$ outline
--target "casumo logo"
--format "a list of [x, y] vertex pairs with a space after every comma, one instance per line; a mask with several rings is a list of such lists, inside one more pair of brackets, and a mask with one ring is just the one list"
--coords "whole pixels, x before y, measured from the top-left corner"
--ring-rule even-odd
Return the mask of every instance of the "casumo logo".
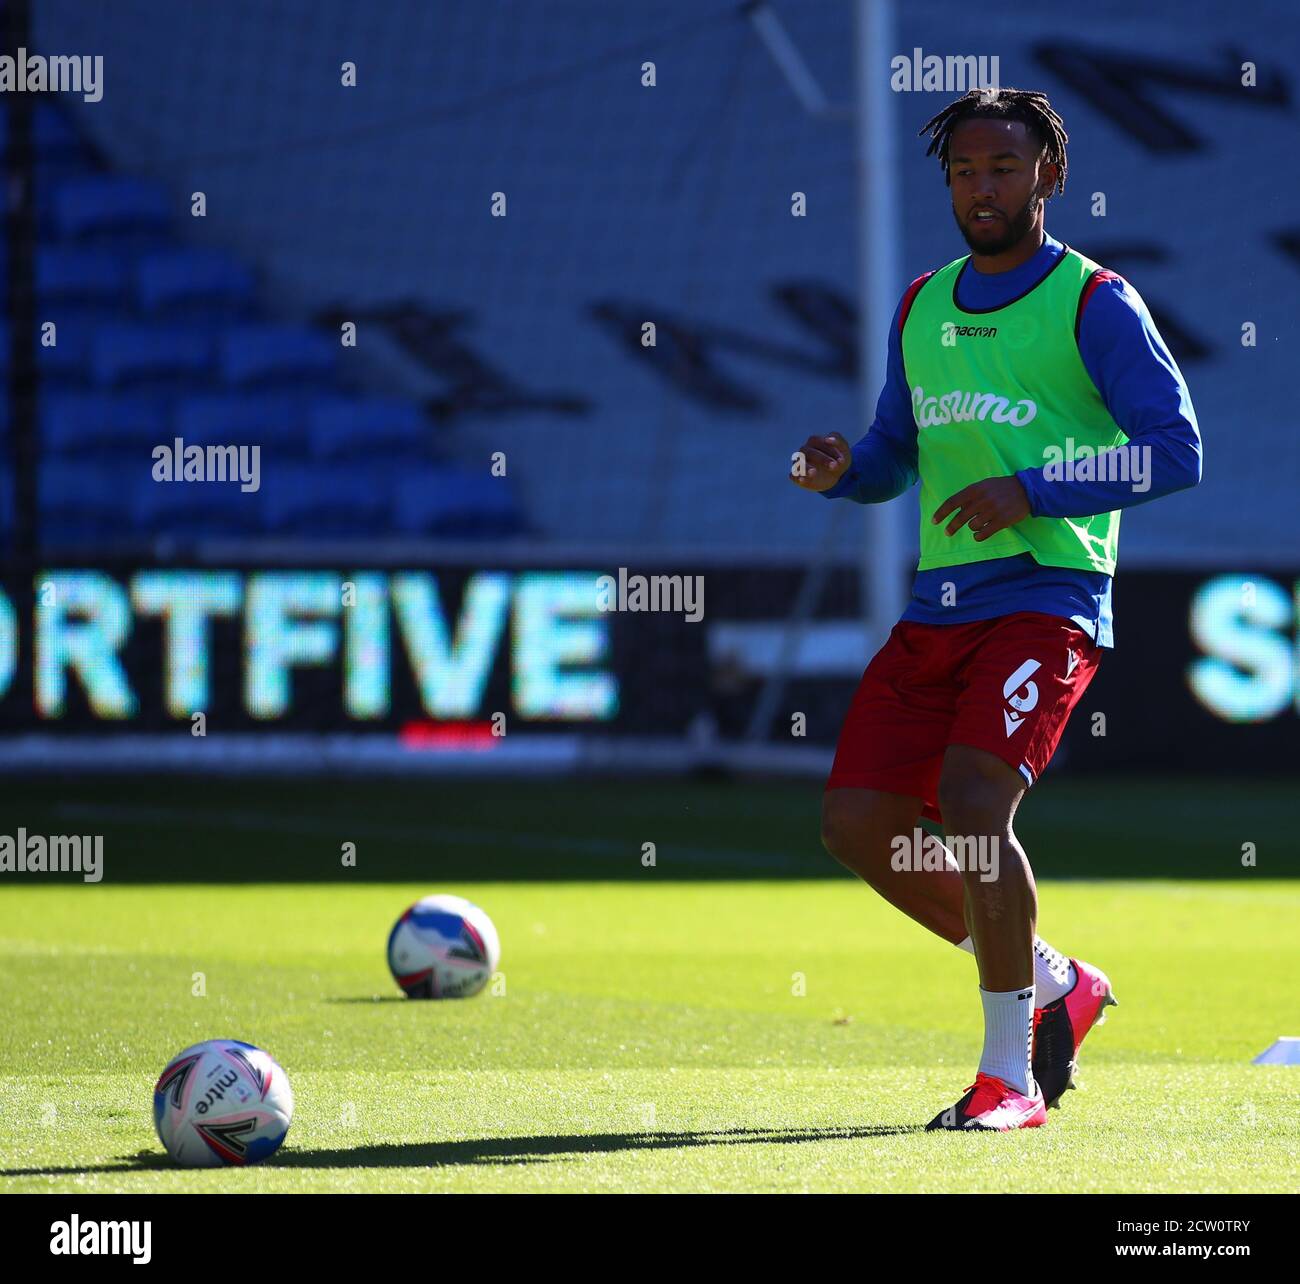
[[1013, 404], [1006, 398], [993, 393], [956, 390], [937, 396], [926, 396], [923, 388], [918, 385], [912, 391], [915, 421], [919, 427], [931, 427], [949, 423], [991, 419], [995, 423], [1008, 423], [1016, 427], [1026, 426], [1037, 416], [1037, 405], [1032, 399], [1021, 399]]

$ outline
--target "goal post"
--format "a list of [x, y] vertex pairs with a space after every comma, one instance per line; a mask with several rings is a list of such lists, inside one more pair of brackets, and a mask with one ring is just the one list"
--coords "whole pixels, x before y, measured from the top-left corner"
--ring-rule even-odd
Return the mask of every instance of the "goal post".
[[[858, 306], [856, 423], [845, 427], [844, 436], [855, 441], [873, 421], [877, 398], [886, 378], [890, 321], [902, 286], [900, 208], [896, 141], [897, 117], [887, 69], [895, 48], [894, 0], [855, 0], [853, 18], [854, 98], [849, 112], [854, 126], [855, 262]], [[856, 541], [861, 605], [863, 667], [884, 642], [907, 603], [905, 515], [910, 509], [901, 502], [866, 505], [857, 513], [847, 500], [838, 509], [810, 563], [785, 621], [777, 659], [760, 692], [749, 723], [747, 738], [752, 745], [770, 735], [803, 641], [820, 602], [830, 566], [847, 541]], [[776, 63], [809, 113], [830, 121], [841, 118], [841, 111], [830, 105], [774, 17], [764, 8], [763, 38]]]
[[[889, 326], [901, 287], [900, 184], [898, 180], [895, 99], [886, 73], [895, 47], [894, 0], [855, 0], [854, 29], [855, 71], [855, 140], [857, 195], [859, 329], [858, 333], [860, 426], [863, 430], [873, 422], [876, 400], [886, 377]], [[904, 559], [903, 503], [865, 505], [861, 564], [867, 659], [879, 649], [907, 601]]]

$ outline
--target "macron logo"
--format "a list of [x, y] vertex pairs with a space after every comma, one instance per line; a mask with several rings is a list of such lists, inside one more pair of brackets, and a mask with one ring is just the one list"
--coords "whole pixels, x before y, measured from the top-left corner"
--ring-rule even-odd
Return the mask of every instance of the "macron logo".
[[1003, 710], [1007, 738], [1011, 737], [1023, 722], [1025, 716], [1037, 706], [1039, 694], [1037, 684], [1030, 680], [1032, 676], [1041, 666], [1039, 661], [1030, 659], [1023, 663], [1004, 683], [1003, 694], [1010, 708]]
[[130, 1256], [134, 1264], [148, 1264], [151, 1260], [151, 1221], [82, 1221], [76, 1213], [67, 1221], [51, 1222], [51, 1255], [103, 1255]]

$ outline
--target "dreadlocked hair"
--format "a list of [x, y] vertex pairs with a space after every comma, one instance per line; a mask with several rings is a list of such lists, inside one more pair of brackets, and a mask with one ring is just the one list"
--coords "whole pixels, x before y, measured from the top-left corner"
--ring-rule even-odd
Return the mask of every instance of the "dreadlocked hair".
[[1059, 174], [1055, 190], [1063, 193], [1067, 171], [1066, 145], [1069, 139], [1061, 119], [1043, 93], [1009, 88], [976, 88], [968, 91], [945, 107], [921, 128], [919, 135], [929, 134], [932, 140], [926, 152], [927, 157], [937, 151], [946, 182], [950, 186], [949, 163], [949, 146], [954, 127], [966, 120], [986, 118], [1021, 122], [1033, 133], [1043, 148], [1045, 161], [1059, 165]]

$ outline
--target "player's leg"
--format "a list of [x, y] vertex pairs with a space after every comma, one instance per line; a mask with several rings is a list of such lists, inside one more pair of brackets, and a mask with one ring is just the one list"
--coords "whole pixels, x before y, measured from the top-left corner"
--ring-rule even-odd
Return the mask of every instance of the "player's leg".
[[[974, 955], [975, 948], [966, 919], [966, 898], [962, 875], [952, 851], [944, 849], [943, 869], [928, 867], [923, 871], [897, 869], [893, 860], [896, 837], [913, 835], [923, 811], [922, 799], [864, 789], [838, 788], [824, 793], [822, 811], [822, 842], [827, 851], [895, 907], [944, 940]], [[1041, 1008], [1066, 997], [1078, 984], [1074, 963], [1040, 937], [1033, 937], [1035, 1000]], [[937, 836], [929, 835], [928, 842], [939, 843]]]
[[964, 916], [964, 893], [962, 877], [950, 857], [942, 869], [919, 871], [914, 868], [897, 868], [893, 858], [900, 836], [910, 844], [925, 805], [921, 798], [871, 789], [842, 787], [827, 790], [822, 797], [822, 840], [826, 850], [904, 914], [955, 945], [969, 935]]
[[845, 717], [823, 797], [822, 840], [828, 851], [900, 910], [954, 944], [965, 938], [961, 879], [954, 869], [927, 875], [916, 870], [893, 870], [890, 862], [899, 837], [910, 843], [923, 812], [934, 813], [942, 757], [952, 729], [956, 700], [944, 651], [949, 636], [942, 627], [900, 621], [865, 670]]
[[976, 1080], [960, 1101], [931, 1121], [930, 1129], [980, 1128], [1002, 1130], [1037, 1126], [1046, 1121], [1046, 1105], [1031, 1073], [1034, 1005], [1034, 940], [1037, 911], [1036, 889], [1029, 864], [1013, 833], [1012, 820], [1027, 783], [1019, 773], [989, 751], [956, 744], [946, 753], [939, 791], [945, 831], [963, 867], [966, 919], [975, 947], [985, 1028], [984, 1043]]
[[985, 990], [1004, 991], [1034, 987], [1034, 939], [1037, 916], [1037, 893], [1032, 871], [1011, 825], [1027, 785], [1021, 774], [987, 751], [963, 745], [952, 745], [946, 755], [938, 793], [945, 831], [957, 852], [972, 858], [962, 860], [965, 921], [974, 944], [981, 985]]
[[[1022, 795], [1048, 764], [1070, 715], [1095, 672], [1101, 652], [1070, 621], [1027, 611], [997, 620], [963, 668], [963, 689], [939, 786], [945, 831], [958, 838], [998, 842], [998, 877], [992, 880], [964, 863], [970, 940], [978, 961], [986, 1023], [985, 1051], [975, 1087], [956, 1107], [935, 1118], [934, 1127], [1031, 1127], [1045, 1119], [1035, 1087], [1053, 1104], [1070, 1084], [1078, 1047], [1110, 996], [1109, 983], [1099, 970], [1079, 960], [1063, 960], [1034, 936], [1038, 899], [1032, 873], [1011, 825]], [[1038, 979], [1046, 968], [1055, 990], [1051, 1001], [1030, 1012]], [[1026, 1043], [1032, 1051], [1032, 1075], [1024, 1069]]]
[[[894, 869], [892, 858], [898, 837], [911, 841], [921, 815], [937, 816], [939, 777], [958, 706], [954, 672], [969, 645], [977, 645], [993, 626], [988, 622], [948, 626], [928, 626], [902, 622], [866, 669], [846, 715], [823, 800], [822, 839], [828, 851], [893, 905], [949, 943], [975, 953], [965, 922], [965, 891], [956, 861], [946, 852], [942, 868]], [[1050, 1001], [1067, 993], [1074, 982], [1070, 962], [1042, 940], [1035, 940], [1035, 982]]]

